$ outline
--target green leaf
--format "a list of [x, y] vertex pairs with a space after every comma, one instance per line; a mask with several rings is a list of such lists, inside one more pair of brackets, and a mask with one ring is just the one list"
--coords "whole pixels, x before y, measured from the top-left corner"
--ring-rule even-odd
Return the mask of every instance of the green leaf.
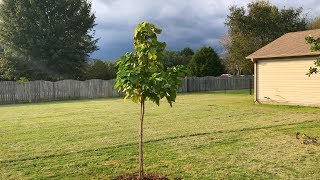
[[126, 99], [131, 95], [128, 93], [127, 92], [125, 98], [124, 96], [124, 101], [126, 101]]
[[131, 100], [135, 103], [138, 103], [139, 101], [139, 95], [138, 94], [134, 94], [131, 96]]

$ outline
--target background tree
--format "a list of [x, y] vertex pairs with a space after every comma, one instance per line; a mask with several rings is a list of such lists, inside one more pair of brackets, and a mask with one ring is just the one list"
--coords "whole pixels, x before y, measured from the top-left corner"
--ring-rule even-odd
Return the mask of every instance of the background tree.
[[109, 61], [103, 61], [98, 59], [94, 59], [92, 63], [89, 63], [85, 74], [85, 79], [103, 79], [105, 80], [114, 79], [116, 76], [117, 69], [116, 68], [115, 62]]
[[170, 106], [174, 102], [178, 91], [177, 86], [182, 84], [178, 77], [184, 75], [182, 66], [163, 68], [163, 64], [160, 60], [163, 55], [166, 43], [157, 41], [157, 34], [161, 34], [161, 29], [150, 23], [143, 22], [134, 30], [134, 45], [135, 53], [127, 53], [119, 59], [117, 63], [118, 69], [115, 87], [120, 91], [122, 91], [126, 93], [125, 99], [130, 98], [133, 102], [140, 103], [140, 118], [139, 141], [139, 179], [144, 179], [143, 162], [143, 124], [145, 109], [145, 101], [148, 99], [159, 105], [161, 99], [165, 96]]
[[106, 61], [105, 64], [107, 72], [106, 79], [115, 79], [116, 77], [117, 70], [116, 63], [112, 61]]
[[91, 62], [93, 63], [89, 63], [87, 68], [86, 75], [86, 79], [105, 79], [105, 77], [107, 73], [106, 67], [104, 62], [102, 60], [96, 59]]
[[224, 65], [225, 69], [225, 71], [229, 73], [230, 74], [235, 75], [239, 75], [239, 72], [242, 72], [242, 67], [237, 64], [241, 64], [243, 62], [238, 62], [237, 59], [231, 59], [230, 53], [227, 51], [230, 50], [231, 43], [231, 39], [229, 35], [228, 34], [224, 34], [219, 40], [220, 45], [223, 47], [223, 51], [220, 55], [221, 60], [223, 65]]
[[307, 20], [302, 14], [302, 8], [279, 9], [267, 1], [259, 1], [254, 1], [246, 6], [248, 8], [233, 6], [229, 9], [230, 13], [226, 20], [226, 24], [228, 27], [228, 34], [231, 39], [231, 43], [227, 50], [228, 50], [230, 64], [237, 66], [238, 74], [253, 74], [253, 63], [245, 59], [245, 57], [262, 47], [284, 34], [290, 32], [305, 30], [307, 27]]
[[194, 54], [194, 52], [191, 48], [187, 47], [185, 48], [184, 49], [180, 51], [180, 54], [186, 57], [192, 57]]
[[203, 47], [196, 52], [192, 58], [189, 65], [191, 75], [194, 76], [200, 77], [207, 76], [219, 76], [223, 73], [224, 69], [220, 59], [216, 52], [215, 52], [213, 48], [209, 47]]
[[183, 62], [183, 60], [182, 55], [181, 57], [178, 51], [168, 50], [164, 50], [163, 55], [162, 59], [161, 57], [162, 64], [163, 62], [164, 67], [170, 67], [175, 66], [179, 64], [185, 64], [185, 62]]
[[31, 79], [36, 79], [55, 80], [67, 78], [79, 79], [83, 74], [89, 53], [97, 50], [96, 41], [93, 36], [93, 31], [95, 16], [91, 12], [91, 2], [84, 0], [45, 0], [47, 1], [39, 0], [2, 0], [0, 6], [0, 42], [3, 46], [8, 67], [14, 68], [16, 72], [10, 79], [19, 78], [15, 76], [24, 76]]
[[163, 54], [164, 54], [162, 58], [161, 59], [165, 67], [170, 67], [174, 66], [181, 65], [187, 66], [189, 63], [194, 53], [192, 49], [188, 48], [184, 48], [183, 50], [179, 51], [165, 50]]
[[309, 23], [308, 25], [308, 29], [320, 29], [320, 17], [315, 17], [317, 18], [312, 19]]
[[[311, 45], [310, 50], [313, 51], [319, 51], [320, 49], [320, 38], [316, 38], [309, 36], [310, 37], [306, 37], [306, 42]], [[318, 72], [318, 67], [320, 67], [320, 57], [318, 57], [317, 59], [316, 57], [315, 63], [314, 61], [315, 67], [310, 67], [309, 70], [306, 75], [310, 75], [309, 76], [313, 74], [317, 74], [319, 71]]]

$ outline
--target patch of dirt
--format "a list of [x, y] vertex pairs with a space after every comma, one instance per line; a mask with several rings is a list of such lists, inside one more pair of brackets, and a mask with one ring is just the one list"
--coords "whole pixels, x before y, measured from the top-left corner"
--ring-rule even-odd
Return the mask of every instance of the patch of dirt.
[[[126, 175], [121, 175], [114, 178], [114, 180], [139, 180], [138, 175], [139, 174], [128, 174]], [[144, 176], [144, 180], [170, 180], [167, 177], [154, 174], [145, 174]]]
[[296, 134], [296, 139], [302, 140], [301, 141], [301, 143], [307, 145], [311, 144], [315, 145], [319, 145], [317, 138], [318, 137], [311, 137], [305, 134], [300, 134], [298, 131]]

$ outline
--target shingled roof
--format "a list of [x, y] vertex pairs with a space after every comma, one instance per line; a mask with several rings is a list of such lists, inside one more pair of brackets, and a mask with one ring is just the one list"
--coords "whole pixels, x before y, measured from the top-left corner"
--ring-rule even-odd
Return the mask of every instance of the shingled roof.
[[296, 32], [287, 33], [263, 47], [255, 52], [246, 57], [248, 59], [258, 59], [288, 57], [306, 56], [315, 55], [320, 55], [320, 51], [311, 52], [310, 49], [310, 45], [306, 43], [305, 38], [305, 37], [310, 36], [317, 38], [320, 37], [320, 29], [314, 29], [316, 30], [311, 30]]

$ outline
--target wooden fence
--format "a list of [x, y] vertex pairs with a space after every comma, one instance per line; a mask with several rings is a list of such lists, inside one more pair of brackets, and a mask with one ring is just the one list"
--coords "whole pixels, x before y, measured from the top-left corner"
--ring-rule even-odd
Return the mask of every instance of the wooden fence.
[[204, 77], [190, 77], [182, 79], [183, 85], [183, 86], [179, 88], [179, 92], [198, 92], [205, 91], [226, 90], [233, 90], [246, 89], [253, 88], [253, 76], [249, 75], [247, 76], [242, 76], [222, 77], [214, 77], [210, 76]]
[[[104, 80], [94, 79], [92, 80], [83, 81], [71, 80], [64, 80], [55, 82], [43, 81], [22, 82], [6, 81], [0, 81], [0, 104], [18, 103], [25, 102], [36, 102], [60, 100], [73, 99], [86, 99], [106, 97], [117, 97], [121, 95], [114, 88], [114, 84], [115, 80]], [[205, 91], [224, 90], [247, 89], [253, 87], [253, 76], [237, 76], [233, 77], [191, 77], [182, 79], [183, 86], [179, 88], [179, 92], [194, 92]]]

